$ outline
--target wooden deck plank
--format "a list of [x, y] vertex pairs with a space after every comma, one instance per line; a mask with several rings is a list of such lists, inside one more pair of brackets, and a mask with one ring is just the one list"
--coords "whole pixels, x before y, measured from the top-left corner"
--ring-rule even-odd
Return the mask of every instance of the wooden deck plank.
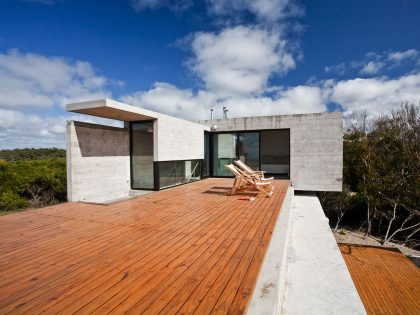
[[169, 276], [174, 272], [178, 264], [183, 268], [186, 268], [188, 263], [190, 263], [194, 256], [199, 254], [200, 250], [204, 250], [216, 239], [216, 234], [219, 230], [218, 225], [222, 223], [225, 228], [230, 224], [234, 218], [229, 216], [213, 221], [218, 224], [211, 232], [204, 228], [200, 228], [197, 233], [187, 238], [185, 242], [176, 242], [175, 248], [171, 247], [168, 252], [163, 256], [154, 256], [144, 267], [135, 269], [135, 272], [130, 274], [130, 278], [122, 285], [118, 283], [94, 300], [90, 301], [88, 305], [80, 309], [81, 313], [92, 312], [96, 310], [100, 313], [111, 310], [116, 306], [124, 302], [131, 303], [129, 302], [140, 298], [146, 293], [148, 281], [152, 279], [166, 281]]
[[[37, 294], [37, 299], [32, 303], [37, 303], [38, 308], [40, 303], [47, 301], [50, 303], [54, 303], [63, 297], [63, 294], [60, 295], [60, 291], [55, 290], [55, 285], [50, 285], [46, 288], [37, 288], [35, 294]], [[73, 285], [73, 283], [81, 278], [80, 283], [87, 283], [83, 280], [91, 275], [83, 273], [84, 269], [80, 269], [75, 270], [70, 273], [66, 273], [62, 274], [58, 273], [55, 277], [59, 283], [65, 283], [60, 285], [61, 291], [68, 286]], [[93, 275], [98, 273], [97, 268], [102, 272], [104, 271], [103, 267], [105, 266], [100, 263], [96, 264], [89, 263], [86, 267], [90, 267], [90, 271]], [[115, 263], [111, 263], [109, 268], [104, 270], [109, 271], [115, 270]], [[108, 251], [110, 255], [115, 256], [116, 252], [108, 246]], [[137, 243], [137, 248], [144, 249], [144, 244]], [[74, 288], [69, 291], [65, 291], [65, 294], [73, 293], [73, 299], [74, 297]], [[152, 231], [148, 234], [153, 234], [154, 238], [160, 235]], [[33, 295], [25, 297], [27, 299], [35, 297]], [[136, 261], [143, 258], [141, 257], [136, 257]], [[46, 297], [44, 293], [48, 293], [48, 291], [50, 295]], [[43, 299], [38, 297], [43, 294], [44, 294]], [[124, 259], [127, 259], [127, 255], [123, 255]], [[109, 280], [109, 274], [107, 274], [107, 280]], [[139, 240], [144, 241], [144, 237]], [[102, 257], [101, 261], [104, 261], [104, 257]], [[81, 291], [76, 290], [77, 294]], [[34, 291], [35, 288], [30, 288]], [[122, 277], [120, 276], [117, 281]], [[105, 259], [105, 264], [107, 261]], [[95, 280], [95, 285], [97, 282]]]
[[[184, 254], [175, 258], [175, 260], [171, 261], [171, 256], [168, 256], [168, 261], [170, 261], [167, 265], [162, 268], [157, 267], [154, 271], [159, 273], [155, 276], [149, 272], [147, 278], [143, 278], [142, 281], [136, 283], [136, 287], [144, 294], [145, 289], [144, 285], [149, 278], [154, 280], [154, 282], [159, 284], [159, 280], [165, 279], [165, 284], [170, 280], [164, 276], [166, 274], [172, 277], [176, 274], [185, 269], [185, 266], [190, 265], [193, 261], [192, 259], [200, 256], [200, 250], [204, 250], [207, 252], [211, 252], [211, 246], [213, 246], [213, 242], [218, 242], [219, 246], [223, 240], [222, 235], [230, 230], [234, 230], [239, 223], [238, 216], [238, 212], [236, 215], [230, 211], [230, 206], [225, 206], [227, 212], [229, 212], [228, 216], [223, 215], [221, 216], [223, 224], [212, 227], [214, 228], [209, 227], [205, 229], [205, 233], [198, 236], [192, 246], [188, 245], [185, 247], [191, 252], [189, 255], [188, 251]], [[133, 301], [132, 297], [141, 295], [136, 294], [136, 289], [133, 289], [134, 293], [129, 296], [128, 301], [126, 299], [122, 304], [126, 305], [132, 303]], [[177, 268], [177, 261], [179, 262], [181, 268]], [[153, 287], [153, 284], [147, 283], [148, 287]], [[212, 236], [213, 238], [207, 239]], [[173, 269], [170, 267], [175, 266]], [[122, 308], [122, 305], [118, 306]]]
[[[259, 203], [254, 203], [252, 213], [243, 218], [241, 222], [237, 223], [244, 228], [239, 229], [232, 229], [230, 226], [230, 232], [224, 240], [220, 247], [219, 245], [215, 252], [210, 255], [206, 254], [197, 259], [193, 266], [187, 270], [179, 277], [168, 288], [157, 287], [152, 294], [148, 294], [146, 298], [137, 302], [134, 306], [129, 309], [130, 313], [136, 314], [144, 312], [147, 310], [147, 313], [155, 314], [161, 311], [175, 295], [177, 295], [182, 287], [186, 284], [194, 277], [195, 283], [199, 281], [198, 279], [202, 278], [209, 273], [216, 262], [218, 262], [221, 257], [230, 253], [226, 253], [227, 249], [232, 249], [230, 246], [235, 240], [245, 236], [251, 227], [250, 221], [258, 222], [257, 220], [259, 213], [258, 214]], [[164, 313], [168, 313], [167, 309]]]
[[42, 312], [68, 314], [76, 312], [118, 313], [125, 311], [132, 313], [163, 313], [170, 314], [185, 310], [189, 313], [204, 308], [211, 309], [216, 305], [215, 311], [243, 313], [251, 293], [288, 185], [288, 181], [275, 181], [276, 191], [272, 198], [259, 197], [253, 202], [238, 200], [239, 195], [227, 196], [232, 179], [208, 179], [110, 205], [97, 205], [77, 203], [63, 204], [11, 215], [0, 218], [0, 251], [0, 314], [17, 313], [37, 314]]
[[420, 271], [410, 260], [397, 250], [370, 246], [339, 244], [340, 249], [344, 258], [353, 280], [366, 309], [368, 314], [420, 314]]

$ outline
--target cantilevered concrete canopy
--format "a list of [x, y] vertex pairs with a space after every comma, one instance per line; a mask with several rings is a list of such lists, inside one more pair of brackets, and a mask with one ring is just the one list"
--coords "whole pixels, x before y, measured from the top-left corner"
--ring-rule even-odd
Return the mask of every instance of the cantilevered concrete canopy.
[[67, 105], [66, 108], [67, 111], [90, 115], [100, 117], [114, 119], [124, 121], [135, 121], [150, 120], [157, 119], [160, 114], [144, 109], [134, 106], [129, 105], [112, 100], [108, 99], [97, 100], [84, 102], [72, 103]]

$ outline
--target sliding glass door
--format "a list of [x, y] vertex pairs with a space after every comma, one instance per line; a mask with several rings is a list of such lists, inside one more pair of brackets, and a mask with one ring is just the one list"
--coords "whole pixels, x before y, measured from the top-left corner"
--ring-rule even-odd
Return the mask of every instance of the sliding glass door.
[[260, 166], [262, 171], [265, 171], [266, 173], [276, 175], [281, 178], [290, 178], [290, 129], [285, 129], [283, 130], [275, 130], [261, 131], [261, 143], [260, 148], [261, 152], [260, 156], [261, 162]]
[[246, 131], [225, 133], [213, 133], [212, 136], [213, 141], [212, 146], [212, 164], [213, 168], [212, 175], [218, 177], [232, 176], [232, 174], [224, 168], [224, 165], [233, 163], [234, 160], [240, 160], [253, 169], [265, 171], [268, 175], [272, 175], [281, 178], [290, 178], [290, 129], [279, 129], [277, 130]]
[[237, 141], [236, 133], [221, 133], [219, 134], [213, 134], [213, 172], [214, 176], [230, 176], [231, 174], [223, 165], [234, 163], [232, 162], [237, 158], [236, 149], [236, 139]]
[[153, 121], [148, 121], [146, 122], [139, 122], [131, 123], [131, 129], [130, 127], [131, 137], [131, 184], [133, 189], [154, 189], [153, 153]]
[[233, 163], [233, 161], [239, 159], [255, 170], [259, 169], [259, 132], [234, 132], [232, 133], [223, 133], [213, 134], [213, 176], [233, 176], [229, 171], [225, 169], [224, 165]]
[[259, 132], [239, 132], [238, 135], [238, 151], [239, 159], [250, 167], [255, 170], [259, 170]]

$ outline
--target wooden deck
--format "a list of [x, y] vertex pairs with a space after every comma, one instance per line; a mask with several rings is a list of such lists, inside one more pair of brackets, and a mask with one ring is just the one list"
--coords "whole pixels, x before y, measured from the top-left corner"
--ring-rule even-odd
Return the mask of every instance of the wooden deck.
[[410, 260], [397, 250], [368, 246], [339, 244], [339, 246], [353, 280], [366, 309], [369, 314], [420, 314], [420, 271]]
[[276, 190], [272, 198], [259, 197], [253, 201], [238, 200], [238, 196], [225, 196], [233, 180], [227, 179], [208, 179], [107, 206], [76, 203], [71, 203], [0, 217], [0, 314], [17, 313], [95, 313], [99, 314], [128, 312], [133, 314], [148, 313], [179, 314], [243, 313], [251, 294], [282, 203], [288, 186], [288, 181], [275, 181]]

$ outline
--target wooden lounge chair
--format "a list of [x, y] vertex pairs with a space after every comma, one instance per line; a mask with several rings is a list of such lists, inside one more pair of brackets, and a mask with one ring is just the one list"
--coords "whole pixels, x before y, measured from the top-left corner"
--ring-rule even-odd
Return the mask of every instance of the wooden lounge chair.
[[233, 162], [235, 163], [235, 164], [248, 175], [250, 176], [257, 177], [255, 178], [262, 180], [271, 181], [275, 178], [274, 177], [266, 178], [264, 176], [264, 172], [262, 171], [255, 171], [248, 166], [243, 162], [241, 160], [237, 160]]
[[238, 190], [249, 187], [253, 189], [257, 190], [262, 193], [268, 197], [271, 197], [274, 189], [270, 181], [263, 181], [251, 176], [250, 176], [236, 168], [233, 164], [226, 164], [224, 167], [234, 174], [235, 178], [230, 194], [235, 194]]

